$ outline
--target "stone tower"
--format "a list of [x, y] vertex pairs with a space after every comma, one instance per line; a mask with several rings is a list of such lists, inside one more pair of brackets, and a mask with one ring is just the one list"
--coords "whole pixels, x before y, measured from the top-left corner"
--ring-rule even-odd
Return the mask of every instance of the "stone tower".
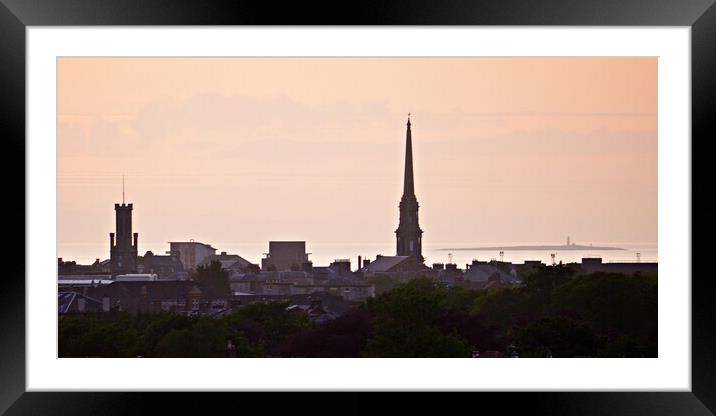
[[419, 226], [418, 215], [419, 206], [414, 191], [412, 148], [411, 127], [410, 119], [408, 116], [406, 138], [405, 168], [404, 177], [404, 191], [399, 206], [400, 216], [399, 225], [396, 231], [396, 255], [401, 256], [414, 256], [420, 263], [425, 262], [422, 253], [422, 231]]
[[116, 242], [115, 239], [115, 233], [110, 233], [110, 270], [112, 275], [131, 273], [137, 273], [137, 267], [138, 239], [138, 233], [132, 234], [132, 216], [133, 204], [115, 204], [116, 220]]

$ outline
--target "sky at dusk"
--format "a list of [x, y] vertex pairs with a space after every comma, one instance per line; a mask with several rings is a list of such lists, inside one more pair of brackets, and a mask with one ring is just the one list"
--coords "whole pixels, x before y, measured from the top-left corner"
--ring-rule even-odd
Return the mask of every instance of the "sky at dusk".
[[139, 252], [168, 250], [168, 241], [203, 241], [220, 249], [225, 243], [266, 243], [270, 240], [304, 240], [313, 243], [394, 245], [402, 187], [406, 118], [411, 113], [416, 189], [424, 244], [563, 243], [568, 234], [575, 243], [657, 242], [657, 60], [653, 58], [221, 58], [213, 59], [63, 58], [58, 60], [58, 255], [85, 262], [109, 256], [108, 233], [114, 231], [114, 204], [122, 200], [122, 175], [126, 176], [126, 201], [134, 203], [134, 231], [139, 233]]

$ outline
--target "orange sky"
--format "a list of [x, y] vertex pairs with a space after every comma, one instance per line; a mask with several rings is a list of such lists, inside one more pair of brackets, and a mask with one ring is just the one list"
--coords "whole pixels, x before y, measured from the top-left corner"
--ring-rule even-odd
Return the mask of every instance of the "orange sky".
[[[59, 255], [72, 244], [108, 244], [108, 233], [114, 229], [113, 204], [121, 201], [121, 175], [126, 175], [127, 201], [135, 203], [134, 228], [140, 235], [140, 251], [167, 249], [166, 241], [192, 239], [208, 242], [260, 243], [280, 239], [298, 239], [316, 243], [393, 242], [401, 193], [406, 114], [412, 112], [416, 188], [425, 243], [560, 242], [569, 234], [575, 242], [657, 242], [657, 60], [653, 58], [397, 58], [81, 59], [59, 59], [58, 176]], [[87, 253], [87, 258], [108, 257], [108, 253]]]

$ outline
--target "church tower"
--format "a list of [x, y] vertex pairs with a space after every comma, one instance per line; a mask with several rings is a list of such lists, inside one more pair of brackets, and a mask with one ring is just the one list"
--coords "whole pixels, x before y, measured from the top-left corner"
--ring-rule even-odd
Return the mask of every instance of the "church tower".
[[400, 217], [398, 229], [395, 231], [396, 235], [396, 255], [401, 256], [415, 256], [420, 263], [425, 262], [422, 254], [422, 231], [419, 226], [418, 217], [418, 212], [419, 206], [414, 191], [412, 147], [411, 128], [410, 119], [408, 116], [406, 138], [405, 168], [404, 177], [404, 191], [399, 205]]
[[116, 241], [115, 238], [115, 233], [110, 233], [110, 271], [113, 276], [118, 274], [137, 273], [138, 235], [137, 233], [132, 234], [132, 216], [133, 204], [125, 204], [124, 199], [124, 188], [123, 190], [123, 200], [122, 204], [115, 204], [116, 222]]

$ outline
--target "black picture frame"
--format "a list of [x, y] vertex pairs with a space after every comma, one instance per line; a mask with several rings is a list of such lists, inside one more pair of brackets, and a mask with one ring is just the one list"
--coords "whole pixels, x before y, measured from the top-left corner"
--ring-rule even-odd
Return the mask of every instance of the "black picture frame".
[[[25, 32], [26, 26], [121, 25], [448, 25], [685, 26], [691, 27], [692, 91], [692, 156], [694, 145], [715, 137], [711, 126], [716, 115], [716, 7], [713, 0], [642, 0], [604, 1], [545, 0], [537, 1], [508, 0], [474, 1], [467, 0], [395, 2], [286, 2], [178, 0], [0, 0], [0, 93], [4, 101], [0, 108], [0, 131], [4, 144], [4, 193], [8, 199], [3, 232], [10, 235], [3, 273], [0, 350], [0, 412], [14, 415], [37, 414], [145, 414], [151, 401], [161, 405], [163, 413], [205, 410], [218, 404], [232, 403], [235, 411], [239, 411], [235, 395], [214, 395], [210, 398], [178, 393], [157, 395], [134, 393], [25, 393], [25, 263], [28, 253], [21, 259], [18, 254], [19, 238], [26, 225], [16, 219], [25, 216], [25, 183], [15, 179], [26, 169], [25, 156]], [[692, 388], [690, 392], [480, 393], [461, 400], [437, 398], [432, 395], [415, 395], [382, 405], [384, 411], [399, 411], [409, 404], [427, 410], [431, 404], [443, 412], [472, 406], [473, 411], [493, 409], [509, 414], [519, 410], [531, 414], [631, 414], [708, 415], [716, 409], [716, 303], [712, 299], [715, 285], [708, 273], [700, 274], [692, 267]], [[305, 396], [263, 402], [273, 411], [294, 411], [303, 407], [315, 411], [318, 402], [328, 406], [326, 399]], [[330, 398], [351, 411], [372, 411], [375, 404], [365, 396], [345, 393]], [[693, 245], [692, 260], [705, 254], [706, 247]], [[711, 223], [706, 216], [693, 215], [702, 227]], [[692, 180], [707, 176], [692, 165]]]

